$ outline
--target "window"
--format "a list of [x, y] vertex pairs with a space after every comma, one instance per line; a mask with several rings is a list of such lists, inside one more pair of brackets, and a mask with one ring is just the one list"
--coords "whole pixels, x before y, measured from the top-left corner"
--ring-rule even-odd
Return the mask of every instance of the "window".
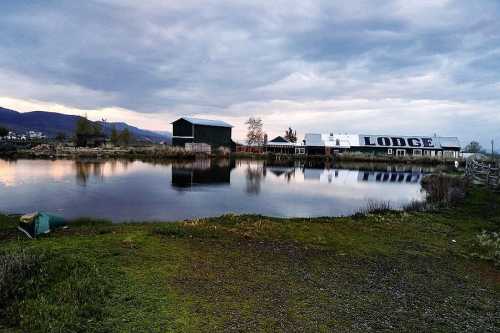
[[416, 156], [422, 156], [422, 150], [420, 149], [414, 149], [413, 151], [413, 155]]
[[305, 154], [305, 148], [296, 148], [295, 151], [296, 154]]
[[388, 155], [392, 155], [393, 154], [393, 150], [392, 149], [388, 149], [387, 153]]
[[336, 145], [339, 146], [340, 144], [340, 140], [338, 139], [336, 139]]
[[450, 158], [455, 157], [455, 152], [453, 151], [443, 151], [443, 156], [447, 158]]
[[396, 156], [405, 156], [406, 151], [403, 149], [397, 149], [396, 152]]

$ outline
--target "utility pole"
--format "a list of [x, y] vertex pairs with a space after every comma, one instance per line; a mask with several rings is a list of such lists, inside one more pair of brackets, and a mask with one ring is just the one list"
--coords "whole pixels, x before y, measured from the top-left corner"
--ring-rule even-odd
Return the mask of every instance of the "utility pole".
[[494, 160], [494, 139], [492, 139], [491, 142], [491, 158], [493, 162]]

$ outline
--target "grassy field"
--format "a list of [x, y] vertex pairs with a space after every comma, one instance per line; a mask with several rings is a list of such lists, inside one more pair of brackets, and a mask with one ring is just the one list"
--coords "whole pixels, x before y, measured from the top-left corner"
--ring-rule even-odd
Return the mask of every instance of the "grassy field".
[[457, 208], [422, 213], [392, 212], [344, 218], [276, 219], [259, 216], [228, 216], [166, 224], [160, 223], [117, 225], [104, 221], [76, 221], [69, 227], [33, 241], [24, 239], [14, 228], [17, 218], [0, 215], [0, 332], [170, 332], [223, 331], [314, 332], [383, 331], [492, 332], [500, 330], [500, 300], [499, 239], [492, 233], [500, 231], [500, 196], [475, 188]]

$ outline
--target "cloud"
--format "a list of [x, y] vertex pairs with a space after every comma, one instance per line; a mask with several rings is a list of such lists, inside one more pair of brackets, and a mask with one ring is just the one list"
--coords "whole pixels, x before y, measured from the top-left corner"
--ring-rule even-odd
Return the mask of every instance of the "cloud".
[[153, 129], [161, 129], [181, 114], [215, 117], [234, 122], [236, 138], [244, 136], [244, 119], [250, 115], [262, 115], [269, 133], [281, 133], [288, 124], [302, 131], [345, 131], [429, 134], [435, 132], [461, 136], [463, 142], [477, 137], [484, 145], [492, 137], [497, 137], [500, 120], [494, 111], [500, 100], [500, 56], [500, 6], [497, 1], [440, 0], [346, 1], [162, 1], [156, 0], [136, 1], [94, 0], [82, 2], [10, 2], [0, 5], [3, 13], [0, 27], [0, 96], [18, 101], [37, 101], [40, 108], [45, 105], [59, 105], [69, 112], [101, 112], [103, 117], [120, 116]]

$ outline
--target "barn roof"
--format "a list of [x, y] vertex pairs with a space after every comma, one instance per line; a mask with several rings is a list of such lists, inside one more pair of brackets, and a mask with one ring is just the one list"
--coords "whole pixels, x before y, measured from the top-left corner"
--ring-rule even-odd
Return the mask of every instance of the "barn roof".
[[281, 136], [277, 136], [277, 137], [269, 141], [271, 143], [289, 143], [291, 142], [287, 140]]
[[175, 121], [177, 121], [181, 119], [183, 119], [195, 125], [213, 126], [220, 127], [227, 127], [232, 128], [233, 126], [223, 121], [219, 120], [215, 120], [196, 118], [186, 117], [182, 117]]

